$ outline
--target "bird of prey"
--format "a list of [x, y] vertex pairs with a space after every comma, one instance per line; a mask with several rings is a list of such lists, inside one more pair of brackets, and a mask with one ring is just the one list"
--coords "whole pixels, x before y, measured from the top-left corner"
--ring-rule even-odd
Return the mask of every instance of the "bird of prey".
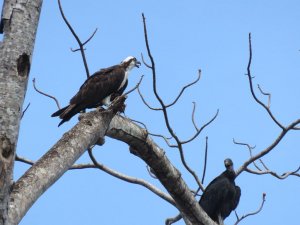
[[235, 210], [239, 202], [241, 194], [241, 190], [240, 187], [236, 186], [235, 183], [236, 174], [233, 167], [233, 163], [231, 159], [225, 159], [224, 162], [226, 170], [212, 181], [209, 184], [206, 188], [199, 202], [200, 205], [206, 213], [210, 216], [212, 220], [221, 225], [222, 225], [225, 218], [229, 216], [232, 211]]
[[120, 64], [99, 70], [87, 79], [80, 88], [76, 95], [72, 98], [67, 106], [57, 111], [50, 116], [54, 117], [59, 116], [60, 119], [62, 119], [58, 126], [69, 120], [76, 114], [85, 109], [89, 108], [93, 108], [104, 105], [107, 106], [118, 96], [122, 94], [126, 88], [128, 83], [128, 76], [131, 70], [135, 67], [139, 67], [141, 64], [136, 58], [132, 56], [127, 56]]

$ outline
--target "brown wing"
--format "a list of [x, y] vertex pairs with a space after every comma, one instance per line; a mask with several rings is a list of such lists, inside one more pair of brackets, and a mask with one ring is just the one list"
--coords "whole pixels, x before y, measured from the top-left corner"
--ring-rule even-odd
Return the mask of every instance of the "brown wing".
[[125, 71], [123, 67], [118, 66], [115, 66], [100, 70], [87, 79], [78, 92], [70, 101], [70, 105], [75, 105], [81, 110], [87, 108], [91, 108], [96, 107], [102, 104], [102, 100], [106, 97], [117, 91], [121, 84], [124, 78]]

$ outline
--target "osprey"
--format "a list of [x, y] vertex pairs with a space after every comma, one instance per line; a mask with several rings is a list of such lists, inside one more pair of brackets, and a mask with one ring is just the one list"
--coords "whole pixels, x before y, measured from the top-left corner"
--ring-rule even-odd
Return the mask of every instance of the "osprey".
[[86, 80], [77, 93], [70, 101], [69, 105], [57, 111], [50, 116], [54, 117], [59, 116], [60, 119], [62, 119], [58, 126], [71, 119], [74, 115], [83, 110], [89, 108], [93, 108], [104, 105], [108, 106], [116, 97], [121, 95], [127, 87], [128, 81], [128, 76], [130, 71], [135, 67], [139, 67], [141, 64], [135, 57], [129, 56], [123, 60], [120, 64], [105, 68], [95, 73]]
[[212, 181], [209, 184], [206, 188], [199, 202], [200, 205], [203, 209], [211, 218], [213, 220], [218, 224], [223, 225], [224, 219], [230, 215], [231, 211], [235, 210], [239, 202], [241, 194], [241, 190], [240, 187], [236, 186], [234, 181], [236, 177], [236, 174], [233, 168], [233, 163], [231, 159], [225, 159], [224, 162], [226, 170]]

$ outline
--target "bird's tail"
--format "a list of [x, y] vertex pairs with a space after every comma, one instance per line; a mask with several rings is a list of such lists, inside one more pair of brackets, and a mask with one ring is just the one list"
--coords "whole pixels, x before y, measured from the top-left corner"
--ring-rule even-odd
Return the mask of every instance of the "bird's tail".
[[59, 116], [67, 109], [69, 105], [65, 107], [60, 109], [52, 114], [51, 117], [55, 117]]
[[224, 221], [220, 213], [218, 216], [218, 224], [220, 225], [224, 225]]
[[64, 122], [68, 121], [78, 112], [77, 109], [76, 105], [72, 104], [70, 105], [69, 105], [61, 109], [60, 109], [52, 114], [51, 117], [55, 117], [60, 116], [58, 117], [62, 119], [63, 120], [59, 123], [58, 127], [64, 123]]

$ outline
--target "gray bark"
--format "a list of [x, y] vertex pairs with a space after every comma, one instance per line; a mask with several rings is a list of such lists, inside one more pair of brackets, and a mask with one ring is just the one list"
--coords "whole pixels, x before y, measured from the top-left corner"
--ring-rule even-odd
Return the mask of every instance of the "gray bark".
[[7, 218], [7, 212], [10, 188], [12, 181], [14, 159], [19, 130], [19, 124], [22, 111], [22, 107], [26, 91], [31, 59], [42, 2], [42, 0], [20, 1], [22, 0], [5, 0], [3, 6], [0, 28], [0, 32], [4, 33], [3, 40], [0, 47], [0, 225], [6, 224]]
[[108, 128], [110, 122], [114, 115], [113, 111], [98, 112], [100, 111], [93, 111], [93, 112], [86, 114], [82, 120], [74, 127], [70, 131], [66, 132], [60, 140], [40, 159], [16, 182], [12, 189], [8, 213], [10, 225], [17, 225], [29, 209], [40, 196], [56, 181], [64, 174], [85, 151], [89, 147], [97, 142], [98, 140], [103, 138]]
[[35, 164], [19, 179], [13, 187], [11, 195], [11, 200], [9, 204], [9, 216], [10, 224], [14, 225], [18, 223], [26, 213], [32, 205], [55, 181], [59, 179], [87, 148], [105, 135], [107, 129], [106, 135], [118, 140], [122, 141], [128, 144], [132, 152], [144, 160], [153, 170], [158, 178], [176, 202], [177, 207], [191, 224], [196, 224], [215, 225], [215, 223], [205, 214], [181, 177], [180, 173], [171, 163], [166, 156], [164, 151], [148, 136], [146, 131], [129, 120], [119, 116], [114, 116], [111, 114], [95, 111], [86, 114], [82, 120], [73, 128], [68, 132]]
[[113, 138], [127, 143], [130, 147], [131, 152], [145, 161], [152, 169], [157, 177], [172, 197], [176, 203], [177, 207], [187, 220], [188, 219], [192, 225], [198, 224], [207, 225], [216, 225], [201, 208], [185, 182], [181, 177], [180, 172], [174, 167], [165, 154], [164, 150], [159, 147], [147, 134], [146, 130], [140, 127], [129, 120], [119, 116], [115, 116], [110, 125], [107, 135]]

